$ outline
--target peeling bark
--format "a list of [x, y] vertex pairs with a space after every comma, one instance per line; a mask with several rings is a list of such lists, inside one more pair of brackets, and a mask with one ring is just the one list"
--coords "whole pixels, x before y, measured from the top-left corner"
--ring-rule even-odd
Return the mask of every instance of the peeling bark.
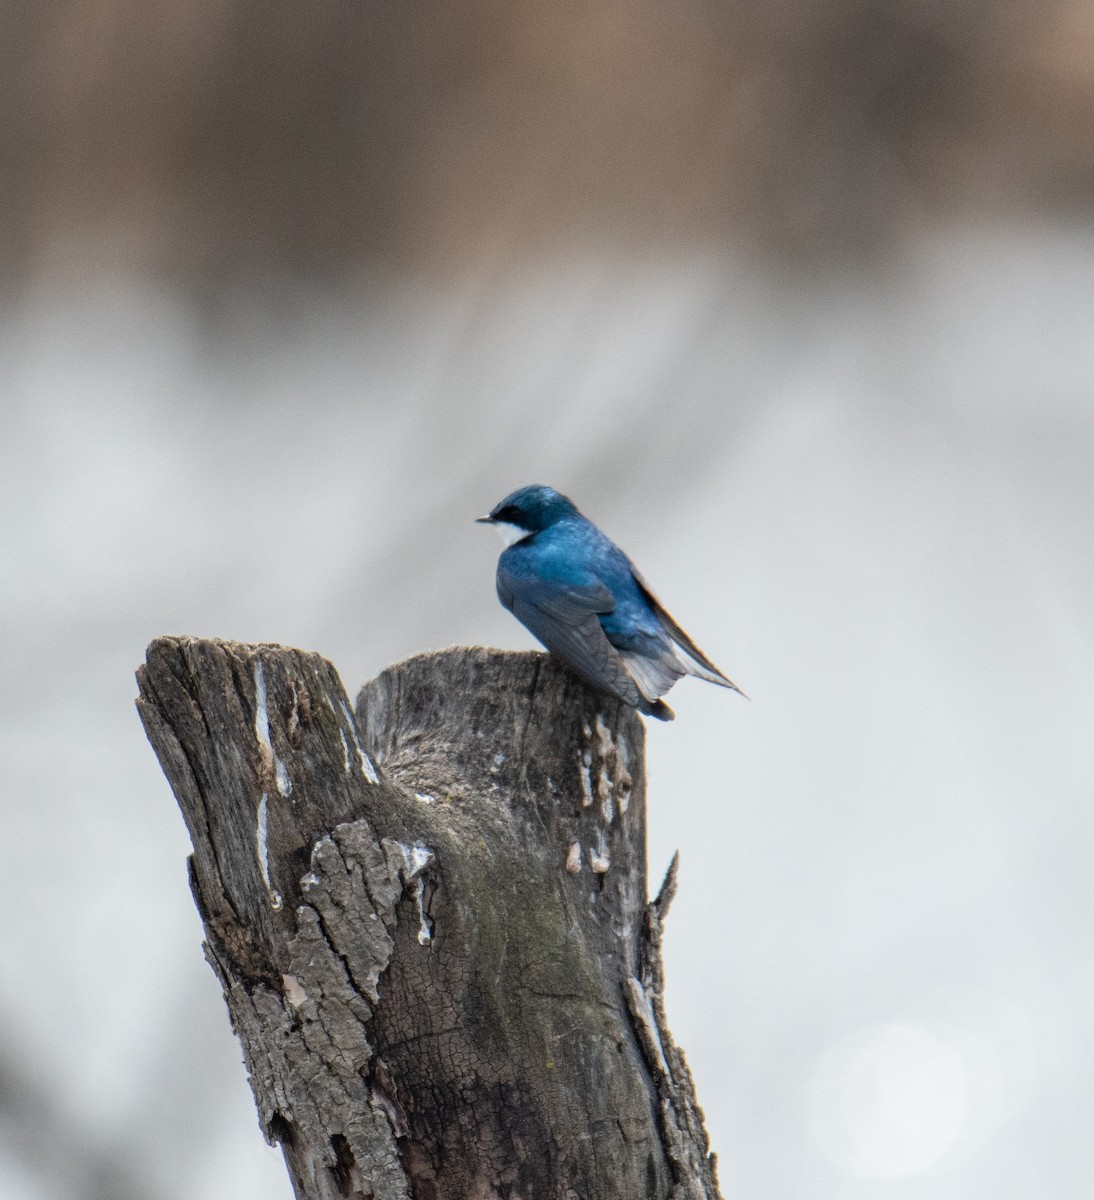
[[206, 954], [222, 984], [268, 1141], [281, 1144], [298, 1198], [625, 1200], [637, 1197], [716, 1200], [715, 1169], [689, 1071], [664, 1022], [661, 926], [675, 885], [675, 861], [658, 900], [646, 902], [644, 728], [636, 713], [591, 691], [544, 655], [461, 649], [421, 656], [389, 669], [361, 690], [354, 716], [334, 668], [317, 656], [279, 647], [163, 637], [150, 645], [137, 706], [192, 835], [191, 886], [206, 929]]

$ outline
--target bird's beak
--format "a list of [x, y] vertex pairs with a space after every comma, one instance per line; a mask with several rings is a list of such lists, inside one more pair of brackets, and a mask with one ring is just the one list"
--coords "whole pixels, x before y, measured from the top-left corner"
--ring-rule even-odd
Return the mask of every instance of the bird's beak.
[[475, 518], [475, 523], [494, 523], [494, 520], [491, 516], [488, 515]]

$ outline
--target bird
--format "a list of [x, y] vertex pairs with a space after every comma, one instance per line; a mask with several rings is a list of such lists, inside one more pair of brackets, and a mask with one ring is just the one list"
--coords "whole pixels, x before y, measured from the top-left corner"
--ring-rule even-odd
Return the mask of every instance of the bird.
[[662, 605], [629, 557], [564, 495], [549, 486], [535, 484], [513, 491], [477, 522], [494, 526], [508, 545], [498, 559], [496, 585], [500, 602], [558, 659], [585, 682], [645, 714], [663, 721], [674, 720], [675, 713], [661, 698], [682, 676], [691, 675], [745, 694], [714, 665]]

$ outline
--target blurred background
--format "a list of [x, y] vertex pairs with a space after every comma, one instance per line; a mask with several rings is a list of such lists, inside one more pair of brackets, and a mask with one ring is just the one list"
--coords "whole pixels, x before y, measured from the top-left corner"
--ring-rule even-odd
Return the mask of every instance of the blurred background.
[[788, 3], [622, 0], [544, 5], [444, 0], [426, 5], [7, 0], [0, 8], [0, 814], [0, 1195], [26, 1200], [289, 1200], [280, 1154], [264, 1145], [185, 881], [186, 832], [133, 709], [133, 673], [150, 638], [170, 632], [291, 643], [329, 656], [351, 692], [391, 661], [450, 643], [533, 644], [493, 596], [496, 541], [470, 521], [518, 484], [556, 485], [626, 548], [698, 643], [753, 697], [751, 703], [689, 679], [671, 694], [678, 721], [649, 729], [651, 879], [681, 850], [681, 888], [668, 925], [669, 1021], [695, 1072], [727, 1196], [740, 1200], [1088, 1200], [1094, 1193], [1094, 754], [1094, 8], [1084, 0], [799, 0]]

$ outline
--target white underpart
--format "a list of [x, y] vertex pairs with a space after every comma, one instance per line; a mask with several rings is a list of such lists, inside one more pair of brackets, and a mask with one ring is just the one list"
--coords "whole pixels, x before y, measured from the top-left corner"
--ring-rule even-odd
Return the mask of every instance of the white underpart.
[[644, 696], [650, 700], [655, 700], [667, 692], [681, 675], [692, 675], [723, 686], [728, 686], [724, 678], [701, 664], [676, 642], [669, 642], [674, 661], [667, 663], [661, 660], [652, 659], [636, 652], [620, 651], [620, 656], [626, 669]]
[[503, 542], [508, 547], [527, 536], [529, 531], [511, 523], [503, 522], [493, 522], [493, 527], [497, 531]]
[[627, 671], [647, 700], [655, 700], [669, 690], [676, 681], [687, 669], [682, 663], [677, 670], [658, 660], [651, 659], [636, 652], [621, 651], [620, 656]]

